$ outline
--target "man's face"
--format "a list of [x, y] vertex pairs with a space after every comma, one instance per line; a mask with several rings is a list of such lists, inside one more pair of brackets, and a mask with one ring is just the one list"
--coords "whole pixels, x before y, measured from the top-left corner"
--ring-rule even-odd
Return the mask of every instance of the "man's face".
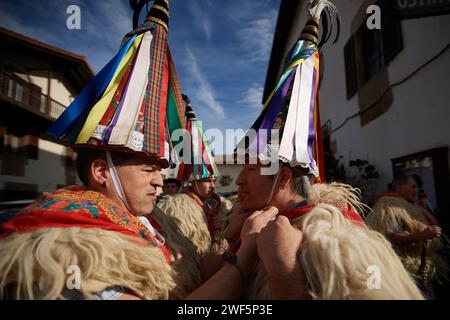
[[153, 211], [154, 205], [157, 195], [157, 187], [163, 187], [163, 179], [160, 171], [162, 167], [157, 162], [145, 156], [136, 156], [123, 164], [123, 165], [116, 167], [126, 197], [131, 210], [136, 215], [148, 214]]
[[178, 193], [179, 192], [179, 188], [177, 184], [173, 182], [166, 182], [168, 183], [164, 183], [163, 189], [163, 193], [169, 195], [173, 195]]
[[197, 180], [193, 182], [194, 191], [195, 191], [201, 199], [206, 198], [212, 195], [215, 191], [215, 184], [216, 178], [209, 178], [207, 179]]
[[238, 185], [238, 196], [237, 201], [240, 202], [244, 211], [257, 210], [262, 209], [266, 204], [267, 199], [269, 198], [272, 187], [274, 176], [272, 175], [261, 175], [261, 165], [257, 164], [246, 164], [236, 180], [236, 184]]
[[416, 182], [414, 178], [410, 177], [408, 180], [408, 182], [404, 184], [397, 187], [395, 191], [399, 194], [406, 200], [409, 202], [414, 203], [416, 200], [418, 192], [418, 187]]

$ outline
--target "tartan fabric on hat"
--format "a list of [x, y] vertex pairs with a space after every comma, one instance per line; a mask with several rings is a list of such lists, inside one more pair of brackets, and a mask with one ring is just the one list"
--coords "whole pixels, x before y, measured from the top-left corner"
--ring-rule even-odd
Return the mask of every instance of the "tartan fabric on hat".
[[175, 144], [171, 136], [176, 129], [185, 128], [184, 107], [179, 80], [168, 44], [168, 0], [156, 0], [153, 5], [145, 22], [124, 37], [120, 51], [101, 71], [57, 120], [47, 132], [56, 138], [64, 140], [75, 147], [88, 145], [95, 148], [140, 152], [160, 160], [165, 167], [169, 165], [170, 150]]
[[166, 31], [160, 28], [156, 28], [152, 45], [151, 50], [152, 59], [149, 74], [149, 84], [145, 98], [146, 104], [146, 111], [144, 117], [145, 126], [144, 127], [144, 150], [147, 152], [160, 155], [161, 151], [160, 145], [159, 124], [159, 118], [160, 112], [159, 108], [160, 104], [163, 79], [167, 48], [164, 44], [167, 42], [167, 36]]
[[[177, 107], [179, 116], [180, 115], [184, 115], [184, 107], [184, 102], [182, 98], [182, 92], [180, 84], [178, 80], [179, 79], [174, 63], [170, 49], [169, 47], [168, 49], [168, 53], [170, 72], [170, 76], [169, 80], [170, 82], [170, 86], [173, 90], [173, 94], [175, 99], [175, 103]], [[186, 123], [185, 118], [184, 116], [180, 117], [181, 127], [184, 128], [186, 127]]]

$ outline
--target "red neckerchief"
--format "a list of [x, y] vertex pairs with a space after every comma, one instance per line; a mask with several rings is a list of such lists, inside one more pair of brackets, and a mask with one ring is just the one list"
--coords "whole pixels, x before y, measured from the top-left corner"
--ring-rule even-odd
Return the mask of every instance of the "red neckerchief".
[[[292, 219], [300, 217], [310, 212], [316, 205], [301, 205], [291, 209], [287, 211], [279, 214], [286, 217], [291, 220]], [[352, 209], [348, 209], [346, 210], [340, 209], [340, 211], [345, 218], [349, 220], [354, 224], [359, 227], [366, 226], [364, 221], [359, 214]], [[238, 242], [233, 251], [235, 252], [239, 249], [240, 243], [240, 238]]]
[[206, 216], [208, 229], [212, 239], [217, 231], [216, 227], [214, 225], [214, 217], [218, 216], [220, 212], [221, 204], [220, 197], [215, 193], [210, 197], [214, 198], [217, 202], [218, 204], [215, 208], [211, 209], [210, 209], [206, 206], [202, 200], [191, 188], [188, 192], [185, 192], [185, 194], [192, 198], [203, 210]]
[[304, 215], [311, 211], [315, 206], [313, 205], [301, 205], [303, 206], [296, 207], [287, 211], [288, 212], [281, 213], [281, 215], [285, 216], [290, 219], [296, 218]]
[[[286, 212], [280, 214], [290, 219], [292, 219], [300, 217], [306, 214], [312, 210], [315, 206], [313, 205], [304, 205], [292, 209]], [[359, 214], [352, 209], [350, 208], [345, 209], [347, 210], [340, 209], [340, 211], [345, 218], [349, 220], [357, 226], [364, 226], [365, 224], [363, 220]]]
[[119, 205], [109, 198], [98, 192], [79, 186], [71, 186], [52, 192], [46, 192], [32, 204], [24, 209], [11, 219], [0, 225], [0, 238], [15, 233], [25, 233], [34, 231], [43, 228], [69, 228], [73, 227], [86, 228], [96, 228], [119, 233], [143, 239], [147, 242], [136, 241], [137, 245], [146, 245], [158, 247], [164, 254], [168, 263], [170, 262], [170, 255], [167, 249], [164, 245], [161, 246], [150, 231], [140, 222], [138, 218]]

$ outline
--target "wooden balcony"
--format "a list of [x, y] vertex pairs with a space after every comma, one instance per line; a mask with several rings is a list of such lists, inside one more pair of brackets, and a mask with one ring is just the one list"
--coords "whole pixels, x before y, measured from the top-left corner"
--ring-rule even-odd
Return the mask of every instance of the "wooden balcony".
[[26, 111], [31, 112], [52, 122], [62, 114], [66, 107], [66, 106], [56, 101], [49, 96], [41, 93], [41, 88], [31, 83], [30, 83], [11, 73], [0, 71], [0, 100], [16, 107], [18, 107]]

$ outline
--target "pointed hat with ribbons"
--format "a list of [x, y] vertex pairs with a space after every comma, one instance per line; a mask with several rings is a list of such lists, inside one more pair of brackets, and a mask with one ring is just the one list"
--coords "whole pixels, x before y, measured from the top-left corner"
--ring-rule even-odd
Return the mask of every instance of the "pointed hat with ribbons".
[[[239, 156], [242, 152], [252, 158], [256, 158], [264, 162], [276, 159], [294, 166], [300, 166], [304, 168], [318, 180], [324, 181], [323, 159], [318, 95], [319, 77], [319, 51], [321, 47], [330, 37], [332, 24], [332, 15], [336, 17], [338, 29], [335, 42], [339, 34], [339, 15], [337, 9], [329, 0], [309, 0], [308, 5], [309, 18], [298, 40], [288, 53], [281, 75], [276, 86], [264, 104], [263, 109], [251, 128], [253, 133], [239, 143], [236, 152]], [[321, 40], [319, 43], [319, 28], [321, 19], [323, 27]]]
[[183, 150], [189, 153], [183, 158], [188, 160], [181, 162], [178, 172], [177, 179], [181, 181], [199, 180], [218, 177], [219, 173], [206, 136], [203, 130], [201, 123], [197, 118], [194, 112], [189, 99], [186, 95], [183, 95], [186, 107], [186, 113], [187, 147]]
[[49, 135], [66, 142], [75, 148], [83, 147], [130, 152], [142, 153], [161, 161], [164, 167], [169, 165], [171, 147], [175, 143], [171, 137], [174, 130], [185, 127], [184, 105], [178, 77], [168, 43], [169, 17], [169, 0], [155, 0], [143, 24], [137, 27], [139, 13], [148, 0], [135, 1], [131, 0], [130, 4], [134, 11], [134, 29], [124, 37], [120, 50], [113, 58], [93, 79], [48, 130]]

